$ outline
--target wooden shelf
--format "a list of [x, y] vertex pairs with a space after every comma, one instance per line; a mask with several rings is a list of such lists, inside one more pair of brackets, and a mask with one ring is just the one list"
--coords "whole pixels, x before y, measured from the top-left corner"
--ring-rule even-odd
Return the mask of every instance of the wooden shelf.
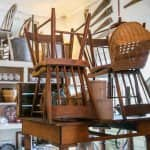
[[0, 124], [0, 130], [8, 130], [17, 129], [21, 129], [22, 128], [22, 124], [20, 123], [7, 123], [5, 124]]
[[[33, 66], [32, 62], [16, 61], [4, 60], [0, 60], [0, 66], [3, 67], [9, 67], [7, 66], [12, 67], [22, 68], [26, 67], [29, 68], [27, 67], [32, 67]], [[8, 64], [9, 64], [9, 65], [8, 66]]]
[[[22, 96], [33, 95], [35, 94], [33, 93], [22, 93]], [[42, 91], [41, 94], [39, 91], [38, 95], [42, 95]]]
[[0, 81], [0, 84], [16, 84], [21, 81]]
[[11, 105], [16, 105], [16, 102], [0, 102], [0, 106], [4, 106]]

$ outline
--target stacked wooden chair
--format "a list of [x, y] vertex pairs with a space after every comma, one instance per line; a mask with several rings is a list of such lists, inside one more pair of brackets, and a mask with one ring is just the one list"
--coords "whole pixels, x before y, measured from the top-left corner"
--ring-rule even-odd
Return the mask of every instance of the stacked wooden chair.
[[[88, 61], [92, 62], [89, 75], [88, 74], [89, 78], [94, 78], [100, 75], [108, 74], [108, 97], [116, 100], [114, 104], [117, 109], [122, 115], [123, 119], [127, 119], [134, 116], [142, 117], [150, 113], [150, 92], [145, 82], [140, 70], [145, 64], [147, 60], [149, 52], [150, 46], [150, 33], [140, 24], [136, 22], [127, 22], [123, 23], [117, 27], [108, 40], [104, 39], [95, 39], [89, 38], [87, 45], [91, 48], [87, 50], [91, 53], [88, 58]], [[98, 57], [100, 61], [103, 54], [103, 48], [105, 45], [109, 49], [110, 61], [108, 56], [104, 63], [99, 63], [97, 57]], [[101, 47], [101, 51], [99, 54], [95, 54], [99, 51], [97, 47]], [[107, 51], [104, 55], [104, 58], [108, 53]]]
[[[40, 28], [49, 21], [47, 21], [38, 27], [35, 24], [33, 33], [28, 32], [25, 28], [25, 34], [31, 54], [32, 60], [34, 66], [32, 74], [33, 76], [38, 78], [38, 81], [36, 85], [35, 93], [33, 101], [32, 113], [33, 117], [35, 113], [40, 113], [42, 117], [47, 119], [49, 121], [58, 120], [91, 119], [96, 118], [95, 112], [93, 108], [92, 100], [92, 96], [89, 83], [87, 76], [86, 70], [85, 68], [89, 65], [87, 61], [83, 60], [84, 47], [86, 43], [86, 40], [88, 35], [88, 31], [90, 19], [90, 13], [88, 16], [86, 21], [84, 30], [83, 34], [79, 33], [75, 33], [72, 29], [71, 32], [61, 31], [56, 30], [56, 25], [55, 8], [52, 9], [51, 18], [49, 19], [51, 26], [51, 34], [47, 35], [38, 33]], [[79, 56], [77, 59], [73, 59], [72, 56], [73, 47], [75, 36], [79, 35], [83, 35], [83, 39], [81, 42], [81, 46], [79, 50]], [[64, 43], [63, 38], [65, 34], [69, 35], [70, 39], [69, 46], [69, 56], [64, 47]], [[46, 79], [46, 82], [43, 89], [40, 89], [40, 78], [43, 77]], [[73, 96], [70, 91], [70, 79], [72, 79], [72, 89], [75, 93]], [[43, 92], [39, 103], [38, 93]], [[37, 109], [37, 106], [40, 102], [40, 109]], [[57, 83], [53, 83], [53, 79], [55, 79]]]

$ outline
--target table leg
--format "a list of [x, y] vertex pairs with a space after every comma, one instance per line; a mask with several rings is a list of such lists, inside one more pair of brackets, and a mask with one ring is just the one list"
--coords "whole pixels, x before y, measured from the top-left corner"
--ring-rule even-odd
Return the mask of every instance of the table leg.
[[150, 150], [150, 135], [148, 135], [144, 138], [146, 138], [146, 146], [147, 150]]
[[[128, 150], [134, 150], [134, 148], [133, 137], [129, 138], [128, 139]], [[130, 134], [131, 133], [132, 135], [132, 131], [127, 132]]]
[[[101, 148], [101, 150], [105, 150], [106, 149], [105, 145], [105, 141], [102, 141], [100, 146]], [[98, 130], [102, 133], [105, 133], [105, 129], [100, 129]]]
[[22, 131], [17, 131], [16, 134], [16, 149], [18, 150], [19, 148], [19, 135], [22, 135]]
[[133, 138], [129, 138], [128, 141], [128, 150], [134, 150], [134, 147]]
[[24, 135], [24, 144], [25, 150], [32, 150], [32, 136], [28, 135]]

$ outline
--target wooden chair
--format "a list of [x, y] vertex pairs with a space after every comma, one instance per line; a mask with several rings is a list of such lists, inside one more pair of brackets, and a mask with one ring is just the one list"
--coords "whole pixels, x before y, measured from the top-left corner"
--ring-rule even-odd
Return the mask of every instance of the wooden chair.
[[[90, 73], [89, 71], [88, 77], [93, 78], [91, 77], [96, 77], [98, 75], [104, 74], [104, 70], [106, 72], [108, 71], [107, 66], [109, 66], [111, 61], [110, 58], [108, 47], [108, 41], [107, 37], [106, 39], [92, 39], [92, 36], [90, 32], [89, 33], [89, 37], [86, 43], [84, 54], [85, 59], [90, 63], [89, 67]], [[103, 73], [99, 74], [99, 68], [103, 68]], [[80, 36], [78, 36], [78, 40], [81, 41], [82, 39], [82, 37]]]
[[[140, 71], [140, 69], [145, 65], [149, 53], [150, 45], [150, 35], [148, 31], [140, 24], [136, 22], [128, 22], [120, 25], [117, 28], [112, 34], [109, 40], [108, 44], [110, 56], [110, 60], [111, 60], [110, 64], [100, 65], [91, 65], [93, 66], [89, 74], [89, 77], [95, 77], [104, 74], [108, 74], [108, 84], [109, 82], [108, 89], [108, 97], [112, 98], [120, 100], [117, 102], [119, 107], [118, 110], [120, 110], [124, 120], [128, 118], [126, 117], [138, 115], [144, 115], [150, 113], [150, 93], [148, 88]], [[94, 47], [98, 46], [94, 44], [94, 39], [91, 38], [91, 42], [92, 52]], [[99, 39], [99, 46], [103, 48], [103, 43]], [[93, 58], [94, 62], [97, 62], [94, 60]]]
[[27, 31], [29, 31], [31, 26], [32, 21], [32, 17], [30, 17], [26, 19], [22, 25], [19, 32], [19, 37], [24, 37], [24, 29], [25, 27]]
[[[88, 119], [92, 119], [96, 117], [93, 107], [92, 100], [91, 102], [92, 97], [90, 88], [85, 68], [90, 64], [86, 63], [88, 62], [83, 60], [84, 47], [85, 45], [88, 33], [88, 29], [90, 20], [90, 15], [88, 15], [86, 22], [85, 28], [83, 34], [73, 32], [73, 29], [71, 32], [61, 31], [56, 30], [56, 25], [55, 10], [53, 7], [51, 17], [52, 18], [48, 20], [51, 21], [51, 35], [47, 35], [39, 34], [38, 31], [39, 27], [34, 26], [34, 33], [31, 33], [25, 30], [25, 34], [30, 50], [32, 58], [32, 61], [34, 65], [34, 70], [32, 75], [36, 77], [40, 77], [42, 76], [46, 78], [46, 81], [44, 89], [42, 92], [41, 110], [42, 116], [47, 118], [49, 122], [53, 120]], [[72, 59], [72, 53], [74, 41], [74, 37], [79, 34], [83, 35], [83, 40], [82, 40], [78, 59]], [[65, 52], [63, 38], [64, 34], [70, 35], [69, 53], [69, 57], [66, 57]], [[33, 109], [32, 113], [35, 113], [35, 108], [37, 99], [37, 95], [39, 91], [40, 78], [39, 78], [36, 89], [35, 96], [33, 102]], [[75, 94], [71, 96], [70, 89], [70, 79], [72, 79], [72, 88]], [[53, 78], [56, 78], [56, 84], [51, 83]], [[90, 100], [88, 97], [87, 93], [89, 93]]]
[[5, 53], [4, 49], [5, 47], [4, 45], [5, 43], [8, 44], [10, 51], [11, 58], [13, 58], [13, 54], [12, 52], [10, 39], [12, 26], [13, 24], [15, 14], [17, 9], [17, 5], [15, 4], [13, 4], [8, 11], [5, 17], [4, 18], [4, 19], [0, 28], [0, 37], [1, 45], [0, 45], [3, 49], [3, 56], [1, 56], [5, 58], [5, 54], [7, 57], [9, 54], [9, 53], [7, 50]]

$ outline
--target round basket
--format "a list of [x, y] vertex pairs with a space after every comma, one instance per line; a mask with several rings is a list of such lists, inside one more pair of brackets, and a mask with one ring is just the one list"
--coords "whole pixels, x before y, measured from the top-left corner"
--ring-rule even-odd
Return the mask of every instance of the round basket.
[[150, 47], [150, 34], [140, 23], [136, 22], [126, 22], [117, 27], [117, 28], [112, 34], [109, 43], [110, 48], [110, 52], [112, 67], [115, 70], [124, 70], [129, 69], [140, 68], [144, 66], [146, 62], [148, 55]]
[[2, 97], [4, 102], [15, 102], [16, 100], [17, 94], [17, 90], [14, 88], [2, 88]]

